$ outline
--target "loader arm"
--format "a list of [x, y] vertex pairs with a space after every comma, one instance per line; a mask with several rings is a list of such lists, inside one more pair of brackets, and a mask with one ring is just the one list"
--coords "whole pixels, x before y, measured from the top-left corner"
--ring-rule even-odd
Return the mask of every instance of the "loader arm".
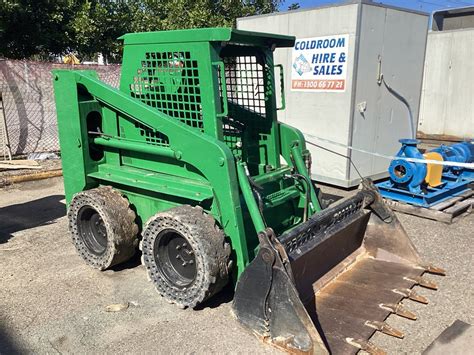
[[[305, 138], [301, 131], [296, 128], [278, 121], [278, 125], [280, 136], [280, 150], [281, 154], [288, 164], [292, 164], [297, 171], [311, 181], [311, 160], [312, 158], [310, 153], [306, 148]], [[314, 207], [314, 212], [318, 212], [321, 211], [321, 206], [314, 185], [311, 183], [311, 197]]]

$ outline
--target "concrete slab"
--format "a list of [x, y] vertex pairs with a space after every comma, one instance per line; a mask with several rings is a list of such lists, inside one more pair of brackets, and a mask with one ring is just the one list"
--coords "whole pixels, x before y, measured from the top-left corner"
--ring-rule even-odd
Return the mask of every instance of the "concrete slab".
[[[240, 327], [230, 314], [232, 291], [229, 287], [209, 303], [197, 310], [180, 310], [162, 299], [147, 280], [145, 271], [136, 257], [128, 263], [113, 270], [100, 272], [87, 267], [76, 253], [68, 234], [61, 177], [10, 186], [0, 190], [0, 353], [182, 353], [208, 354], [235, 353], [245, 354], [249, 353], [276, 354], [277, 350], [263, 344]], [[418, 320], [414, 322], [395, 316], [389, 317], [388, 323], [406, 333], [404, 340], [380, 334], [374, 336], [371, 340], [389, 353], [420, 353], [448, 326], [457, 319], [473, 324], [474, 320], [472, 309], [474, 298], [473, 287], [474, 283], [472, 231], [474, 227], [474, 214], [462, 219], [450, 226], [409, 216], [400, 215], [400, 219], [425, 260], [446, 268], [449, 275], [445, 277], [427, 276], [439, 284], [439, 292], [417, 287], [417, 292], [429, 298], [430, 304], [425, 306], [408, 300], [404, 305], [418, 315]], [[117, 312], [106, 312], [106, 306], [127, 303], [129, 307]], [[337, 197], [351, 192], [323, 187], [323, 191], [331, 193]]]

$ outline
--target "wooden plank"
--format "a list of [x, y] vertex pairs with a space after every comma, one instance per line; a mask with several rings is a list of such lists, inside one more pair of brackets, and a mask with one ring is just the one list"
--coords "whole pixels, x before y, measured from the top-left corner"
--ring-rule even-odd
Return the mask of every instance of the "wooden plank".
[[57, 170], [43, 171], [31, 173], [23, 175], [14, 175], [5, 177], [0, 179], [0, 187], [6, 186], [15, 183], [19, 183], [29, 181], [44, 179], [55, 177], [62, 176], [62, 168]]
[[452, 221], [452, 215], [448, 214], [444, 212], [416, 206], [414, 206], [407, 204], [401, 203], [394, 201], [390, 201], [389, 205], [393, 210], [404, 213], [408, 214], [422, 217], [450, 224]]
[[39, 165], [37, 161], [36, 160], [20, 159], [16, 159], [14, 160], [0, 160], [0, 164], [19, 165], [37, 166]]
[[395, 211], [416, 216], [430, 219], [450, 224], [455, 217], [467, 212], [469, 214], [474, 206], [474, 190], [472, 189], [438, 204], [429, 208], [425, 208], [411, 205], [406, 203], [385, 199], [384, 198], [385, 203]]
[[3, 160], [5, 161], [0, 161], [0, 169], [14, 170], [17, 169], [39, 169], [43, 168], [37, 163], [39, 162], [32, 160]]
[[11, 170], [28, 169], [40, 169], [43, 167], [39, 166], [20, 165], [18, 165], [0, 164], [0, 169], [5, 170]]
[[466, 191], [459, 195], [457, 196], [461, 196], [465, 198], [466, 198], [470, 197], [474, 195], [474, 191], [473, 189], [469, 189], [471, 190]]
[[449, 207], [453, 205], [457, 202], [462, 200], [465, 198], [462, 196], [457, 196], [449, 199], [433, 206], [431, 207], [430, 208], [430, 209], [438, 211], [444, 210]]
[[457, 202], [465, 199], [474, 195], [474, 190], [468, 190], [459, 195], [458, 195], [440, 203], [435, 205], [429, 208], [432, 209], [439, 211], [444, 210], [453, 205]]
[[474, 199], [468, 199], [463, 201], [462, 201], [449, 208], [444, 211], [444, 213], [448, 213], [453, 215], [453, 217], [458, 215], [468, 210], [473, 206], [474, 200]]

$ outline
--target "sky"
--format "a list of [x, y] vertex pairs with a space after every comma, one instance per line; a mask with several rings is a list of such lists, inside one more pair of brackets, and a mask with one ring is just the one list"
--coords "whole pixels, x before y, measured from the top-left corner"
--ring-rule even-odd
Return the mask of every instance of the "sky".
[[[474, 6], [474, 0], [375, 0], [374, 2], [382, 3], [421, 11], [430, 13], [436, 10], [454, 8], [470, 6]], [[318, 7], [316, 6], [345, 2], [345, 0], [286, 0], [280, 9], [283, 11], [287, 9], [292, 3], [299, 3], [301, 8], [305, 8]]]

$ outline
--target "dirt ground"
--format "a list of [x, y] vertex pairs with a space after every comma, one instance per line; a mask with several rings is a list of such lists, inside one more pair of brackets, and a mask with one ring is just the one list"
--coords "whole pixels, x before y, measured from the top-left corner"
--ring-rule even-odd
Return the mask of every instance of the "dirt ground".
[[[127, 353], [131, 352], [180, 353], [279, 353], [274, 349], [264, 345], [240, 327], [230, 314], [232, 292], [230, 288], [200, 310], [181, 310], [161, 299], [147, 279], [138, 257], [116, 269], [103, 272], [92, 270], [81, 261], [70, 241], [66, 222], [62, 178], [13, 185], [0, 190], [0, 353], [32, 352], [37, 353]], [[445, 267], [448, 273], [447, 277], [427, 276], [439, 284], [439, 292], [416, 287], [419, 293], [428, 297], [431, 303], [427, 306], [405, 300], [404, 305], [418, 315], [418, 321], [410, 321], [393, 315], [387, 322], [407, 335], [402, 340], [379, 334], [371, 339], [390, 354], [420, 353], [448, 326], [457, 319], [474, 325], [474, 305], [473, 246], [474, 214], [461, 218], [452, 226], [400, 214], [400, 219], [424, 258], [438, 266]], [[128, 308], [119, 312], [106, 312], [106, 306], [117, 303], [128, 304]], [[342, 194], [339, 190], [325, 189], [333, 194]]]

